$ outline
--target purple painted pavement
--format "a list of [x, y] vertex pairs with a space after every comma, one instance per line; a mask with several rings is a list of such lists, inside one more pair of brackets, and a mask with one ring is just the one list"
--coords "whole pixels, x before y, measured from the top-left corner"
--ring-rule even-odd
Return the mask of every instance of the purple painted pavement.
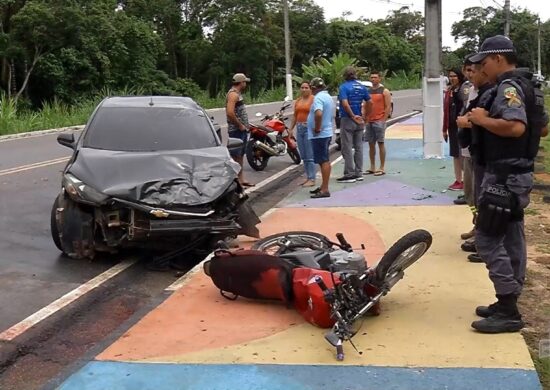
[[452, 204], [452, 198], [444, 195], [417, 187], [386, 179], [381, 179], [371, 183], [355, 185], [353, 187], [338, 191], [333, 191], [330, 198], [309, 199], [298, 201], [294, 197], [283, 203], [283, 207], [345, 207], [368, 206], [385, 206], [448, 205]]

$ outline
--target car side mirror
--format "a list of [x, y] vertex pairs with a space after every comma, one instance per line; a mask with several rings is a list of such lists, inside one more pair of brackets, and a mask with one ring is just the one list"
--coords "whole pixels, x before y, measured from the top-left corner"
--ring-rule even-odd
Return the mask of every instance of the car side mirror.
[[58, 143], [62, 145], [70, 148], [74, 150], [76, 146], [75, 143], [74, 133], [63, 133], [59, 135], [58, 135], [57, 139]]
[[229, 137], [228, 140], [227, 147], [230, 151], [237, 150], [241, 149], [243, 146], [243, 140], [237, 138], [233, 138]]

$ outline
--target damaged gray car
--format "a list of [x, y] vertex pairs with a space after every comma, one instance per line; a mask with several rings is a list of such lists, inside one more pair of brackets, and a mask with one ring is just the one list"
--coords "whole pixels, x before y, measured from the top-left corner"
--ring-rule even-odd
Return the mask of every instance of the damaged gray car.
[[223, 146], [214, 126], [203, 109], [189, 97], [114, 97], [103, 100], [94, 112], [77, 141], [72, 133], [58, 135], [58, 142], [75, 150], [63, 172], [61, 192], [55, 200], [51, 212], [51, 230], [54, 243], [66, 255], [76, 258], [92, 258], [97, 251], [114, 252], [127, 246], [167, 251], [212, 247], [215, 242], [243, 234], [259, 238], [257, 225], [260, 221], [248, 203], [246, 194], [236, 178], [240, 168], [230, 157], [228, 148], [242, 147], [242, 140], [229, 139], [228, 146]]

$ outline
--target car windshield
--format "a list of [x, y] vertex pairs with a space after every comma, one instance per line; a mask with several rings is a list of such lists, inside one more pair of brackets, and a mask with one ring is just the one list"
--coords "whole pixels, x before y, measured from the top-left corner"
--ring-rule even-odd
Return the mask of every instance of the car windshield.
[[127, 107], [102, 107], [96, 113], [85, 135], [83, 146], [96, 149], [124, 151], [158, 151], [198, 149], [219, 146], [213, 130], [204, 112], [200, 110], [187, 108], [167, 108], [149, 107], [145, 108]]

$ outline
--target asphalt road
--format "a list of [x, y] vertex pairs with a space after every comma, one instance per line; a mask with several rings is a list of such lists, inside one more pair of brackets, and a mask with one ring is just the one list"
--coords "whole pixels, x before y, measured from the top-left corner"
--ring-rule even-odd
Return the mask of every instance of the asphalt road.
[[[76, 260], [63, 257], [52, 242], [50, 232], [50, 213], [53, 201], [60, 189], [61, 173], [71, 150], [56, 143], [57, 134], [41, 135], [0, 141], [0, 334], [70, 291], [82, 285], [121, 261], [121, 256], [102, 256], [93, 260]], [[142, 263], [136, 263], [104, 286], [91, 298], [81, 298], [60, 313], [12, 340], [0, 340], [0, 388], [9, 390], [12, 377], [19, 375], [13, 363], [38, 353], [27, 351], [46, 345], [48, 340], [55, 344], [56, 331], [51, 329], [67, 328], [73, 321], [76, 328], [68, 334], [72, 340], [81, 340], [82, 349], [90, 348], [90, 338], [96, 341], [106, 336], [136, 311], [148, 304], [176, 279], [176, 272], [158, 273], [147, 271]], [[422, 108], [421, 90], [394, 91], [394, 118]], [[290, 157], [271, 158], [266, 171], [256, 173], [245, 163], [245, 177], [250, 181], [257, 183], [292, 165]], [[253, 208], [264, 210], [271, 207], [292, 188], [278, 184], [271, 196], [255, 196]], [[272, 113], [280, 108], [281, 102], [248, 107], [250, 119], [256, 121], [255, 112]], [[113, 320], [106, 325], [94, 324], [94, 312], [92, 307], [102, 311], [108, 321], [111, 315]], [[223, 109], [216, 109], [208, 111], [225, 130], [225, 114]], [[59, 366], [44, 368], [44, 376], [59, 372]], [[67, 317], [71, 313], [76, 313], [87, 305], [91, 305], [86, 313]], [[49, 353], [63, 354], [67, 352], [51, 349]]]

